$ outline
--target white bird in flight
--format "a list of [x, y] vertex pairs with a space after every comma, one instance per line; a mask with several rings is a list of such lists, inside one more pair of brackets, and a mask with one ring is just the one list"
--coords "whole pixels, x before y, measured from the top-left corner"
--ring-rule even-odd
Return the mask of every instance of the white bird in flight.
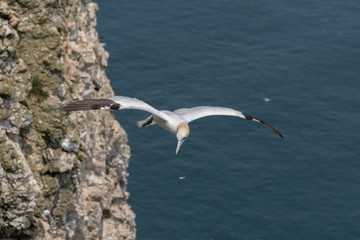
[[174, 111], [158, 110], [146, 103], [135, 98], [120, 96], [116, 96], [106, 99], [88, 99], [71, 102], [62, 107], [58, 108], [58, 110], [69, 112], [73, 111], [94, 110], [103, 110], [108, 109], [115, 110], [132, 109], [145, 111], [152, 114], [144, 120], [137, 122], [137, 124], [140, 128], [156, 124], [173, 134], [176, 135], [178, 142], [176, 150], [176, 154], [178, 153], [181, 146], [189, 135], [190, 131], [188, 123], [203, 117], [219, 115], [232, 116], [254, 121], [262, 124], [270, 129], [281, 137], [284, 138], [274, 127], [261, 120], [230, 108], [209, 106], [202, 106], [190, 108], [182, 108]]

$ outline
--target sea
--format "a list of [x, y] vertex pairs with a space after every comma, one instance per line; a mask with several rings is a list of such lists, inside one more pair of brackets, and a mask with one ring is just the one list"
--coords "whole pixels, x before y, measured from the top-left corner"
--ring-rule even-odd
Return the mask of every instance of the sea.
[[299, 240], [360, 240], [360, 0], [262, 0], [258, 1], [240, 0], [152, 0], [140, 1], [98, 0], [97, 28], [101, 41], [110, 55], [106, 72], [116, 95], [136, 97], [161, 110], [174, 110], [179, 108], [199, 106], [219, 106], [230, 107], [256, 117], [272, 125], [284, 135], [284, 140], [259, 123], [234, 117], [218, 116], [199, 119], [190, 123], [190, 135], [176, 156], [176, 137], [156, 125], [138, 129], [135, 122], [149, 117], [149, 113], [133, 110], [124, 110], [113, 113], [127, 133], [131, 152], [127, 189], [130, 193], [129, 203], [136, 215], [137, 239], [156, 240], [162, 239], [171, 240], [199, 239], [210, 240], [254, 239]]

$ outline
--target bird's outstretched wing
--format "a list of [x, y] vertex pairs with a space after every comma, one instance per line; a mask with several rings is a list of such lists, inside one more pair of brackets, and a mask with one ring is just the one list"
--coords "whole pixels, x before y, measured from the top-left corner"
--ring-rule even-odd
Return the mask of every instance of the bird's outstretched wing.
[[68, 103], [68, 104], [62, 107], [58, 108], [58, 110], [68, 112], [73, 111], [96, 110], [102, 110], [109, 109], [114, 110], [131, 109], [145, 111], [153, 114], [167, 121], [169, 120], [166, 114], [154, 108], [148, 104], [142, 101], [135, 98], [126, 97], [122, 96], [116, 96], [106, 99], [86, 99]]
[[273, 127], [267, 123], [261, 120], [230, 108], [221, 107], [203, 106], [198, 106], [200, 107], [188, 108], [184, 108], [176, 110], [175, 113], [176, 113], [182, 116], [188, 123], [197, 119], [209, 116], [212, 116], [221, 115], [239, 117], [244, 119], [251, 120], [258, 122], [270, 129], [281, 137], [283, 138], [282, 134]]

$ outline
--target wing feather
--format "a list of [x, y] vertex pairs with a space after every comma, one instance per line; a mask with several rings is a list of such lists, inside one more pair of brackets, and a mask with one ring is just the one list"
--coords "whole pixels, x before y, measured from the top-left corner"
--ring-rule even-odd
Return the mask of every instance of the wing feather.
[[188, 108], [184, 108], [176, 110], [175, 113], [176, 113], [182, 116], [188, 123], [197, 119], [209, 116], [214, 116], [218, 115], [229, 116], [239, 117], [248, 120], [252, 120], [260, 123], [270, 129], [281, 137], [283, 138], [283, 135], [273, 127], [269, 124], [261, 120], [236, 110], [229, 108], [221, 107], [203, 106], [199, 106], [201, 107]]
[[68, 103], [68, 104], [62, 107], [58, 108], [58, 110], [69, 112], [72, 111], [97, 110], [102, 110], [109, 109], [114, 110], [131, 109], [145, 111], [157, 116], [165, 120], [166, 122], [170, 120], [168, 116], [164, 113], [154, 108], [148, 104], [138, 99], [134, 98], [127, 97], [121, 96], [116, 96], [106, 99], [86, 99]]
[[108, 99], [111, 100], [120, 105], [120, 109], [118, 110], [127, 109], [131, 109], [145, 111], [153, 114], [166, 121], [172, 121], [170, 120], [168, 115], [163, 112], [156, 109], [143, 101], [136, 98], [132, 98], [123, 96], [115, 96]]
[[58, 108], [58, 110], [67, 112], [74, 111], [96, 110], [102, 110], [106, 109], [117, 110], [121, 107], [120, 106], [119, 104], [111, 100], [107, 99], [83, 99], [85, 100], [80, 100], [72, 102], [69, 103], [62, 107]]

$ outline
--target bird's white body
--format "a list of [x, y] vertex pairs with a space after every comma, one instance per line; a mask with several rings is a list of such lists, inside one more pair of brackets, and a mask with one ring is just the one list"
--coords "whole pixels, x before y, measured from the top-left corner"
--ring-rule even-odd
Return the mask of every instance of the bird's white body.
[[145, 127], [151, 125], [156, 124], [163, 128], [171, 133], [176, 135], [178, 142], [176, 152], [177, 154], [182, 144], [186, 139], [190, 132], [188, 124], [192, 121], [207, 116], [222, 115], [238, 117], [249, 120], [252, 120], [263, 124], [281, 137], [283, 137], [277, 130], [268, 124], [256, 118], [230, 108], [206, 106], [202, 106], [191, 108], [182, 108], [174, 111], [158, 110], [146, 103], [135, 98], [120, 96], [115, 96], [108, 99], [89, 99], [72, 102], [63, 107], [59, 108], [59, 110], [67, 111], [92, 110], [101, 110], [110, 109], [114, 110], [131, 109], [146, 111], [152, 114], [146, 119], [138, 122], [138, 127]]
[[156, 115], [152, 115], [153, 118], [156, 124], [163, 128], [171, 133], [176, 135], [177, 131], [178, 128], [181, 123], [186, 123], [186, 120], [179, 115], [173, 112], [165, 110], [161, 110], [162, 113], [166, 114], [169, 118], [167, 121], [161, 118]]

